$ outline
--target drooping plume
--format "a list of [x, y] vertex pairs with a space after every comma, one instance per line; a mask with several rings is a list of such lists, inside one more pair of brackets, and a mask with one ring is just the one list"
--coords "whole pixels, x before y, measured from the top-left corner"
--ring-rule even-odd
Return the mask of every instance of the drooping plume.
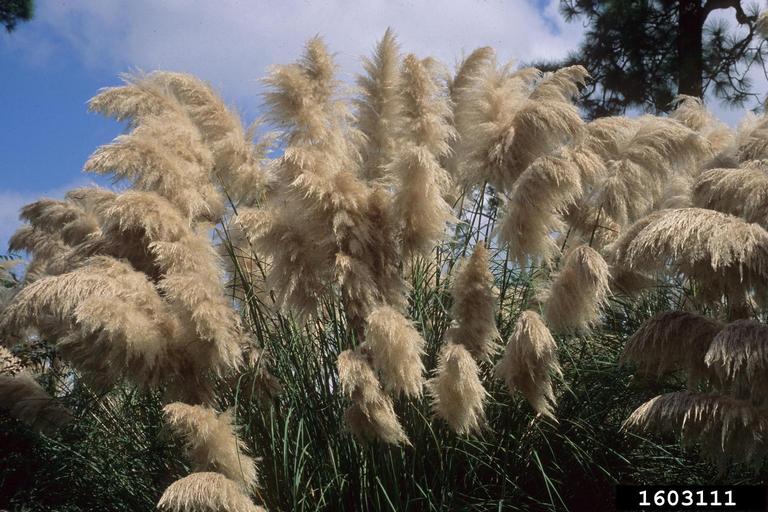
[[366, 344], [370, 352], [374, 369], [379, 372], [385, 389], [398, 395], [403, 394], [408, 397], [417, 397], [421, 395], [424, 379], [424, 366], [421, 360], [424, 350], [424, 340], [408, 319], [390, 306], [379, 306], [371, 312], [367, 319], [365, 335]]
[[768, 232], [757, 224], [749, 223], [737, 217], [710, 210], [693, 208], [660, 211], [648, 216], [626, 231], [614, 245], [615, 261], [626, 269], [647, 271], [659, 269], [666, 262], [673, 268], [710, 285], [711, 290], [722, 292], [722, 288], [749, 287], [768, 279]]
[[453, 301], [451, 315], [456, 325], [448, 330], [446, 338], [457, 344], [462, 344], [476, 359], [489, 360], [491, 355], [499, 348], [496, 342], [499, 337], [495, 317], [496, 303], [494, 277], [490, 270], [489, 252], [483, 243], [476, 245], [471, 256], [460, 263], [451, 287]]
[[766, 453], [765, 437], [768, 433], [768, 418], [764, 411], [755, 407], [747, 401], [716, 394], [697, 394], [685, 391], [660, 395], [648, 401], [635, 410], [626, 421], [624, 428], [643, 432], [654, 431], [681, 435], [684, 444], [698, 443], [706, 454], [723, 467], [730, 462], [746, 462], [759, 461]]
[[706, 353], [705, 362], [708, 368], [717, 375], [725, 389], [730, 389], [737, 397], [747, 397], [758, 406], [765, 406], [768, 400], [764, 392], [765, 388], [768, 383], [768, 326], [752, 319], [746, 319], [732, 322], [720, 330], [714, 338]]
[[693, 188], [692, 197], [693, 204], [698, 207], [715, 210], [740, 217], [748, 222], [757, 223], [768, 230], [768, 168], [761, 162], [755, 161], [746, 163], [739, 169], [713, 169], [703, 172], [697, 179]]
[[177, 402], [166, 405], [163, 409], [165, 421], [174, 434], [184, 441], [186, 456], [190, 461], [194, 472], [212, 471], [222, 474], [228, 479], [237, 483], [246, 493], [256, 486], [256, 469], [253, 459], [246, 454], [244, 443], [238, 437], [235, 432], [230, 411], [218, 414], [212, 409], [202, 406], [194, 406]]
[[698, 314], [681, 311], [669, 311], [658, 314], [644, 322], [626, 343], [621, 358], [623, 362], [630, 362], [637, 366], [639, 374], [659, 377], [677, 370], [684, 370], [690, 383], [710, 377], [712, 373], [705, 363], [705, 356], [712, 342], [723, 327], [721, 323]]
[[496, 377], [505, 381], [511, 395], [516, 391], [521, 392], [537, 413], [554, 419], [555, 398], [551, 379], [551, 375], [562, 375], [557, 356], [557, 346], [550, 332], [538, 314], [532, 311], [524, 311], [520, 316], [508, 341], [502, 358], [495, 368]]
[[448, 342], [440, 351], [436, 372], [436, 376], [427, 382], [427, 388], [432, 398], [432, 408], [435, 414], [446, 422], [452, 430], [460, 434], [466, 434], [479, 431], [485, 420], [484, 405], [487, 393], [481, 382], [479, 374], [479, 367], [468, 350], [461, 344]]
[[360, 442], [367, 442], [377, 440], [392, 444], [410, 444], [394, 411], [392, 399], [384, 393], [366, 354], [364, 347], [358, 347], [355, 351], [347, 350], [341, 353], [337, 360], [339, 379], [343, 392], [351, 399], [352, 403], [345, 412], [345, 420], [349, 429]]
[[558, 331], [579, 330], [587, 329], [598, 322], [601, 307], [605, 304], [608, 296], [610, 275], [608, 265], [600, 254], [585, 244], [572, 250], [565, 258], [561, 269], [554, 278], [550, 287], [543, 292], [542, 299], [544, 306], [544, 318], [551, 328]]

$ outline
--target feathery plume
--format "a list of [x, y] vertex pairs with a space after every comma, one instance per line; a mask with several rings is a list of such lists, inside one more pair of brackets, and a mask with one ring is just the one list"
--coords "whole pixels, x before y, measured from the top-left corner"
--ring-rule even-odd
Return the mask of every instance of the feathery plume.
[[572, 250], [565, 258], [562, 268], [553, 279], [551, 286], [542, 292], [542, 301], [544, 305], [544, 318], [551, 328], [558, 331], [577, 330], [587, 329], [598, 322], [601, 307], [607, 302], [610, 275], [608, 265], [600, 254], [586, 245], [582, 245]]
[[762, 407], [767, 401], [764, 391], [768, 378], [768, 327], [756, 320], [746, 319], [732, 322], [719, 331], [708, 348], [705, 358], [705, 363], [719, 378], [722, 383], [732, 388], [734, 393], [738, 396], [747, 396], [755, 403]]
[[362, 176], [369, 181], [382, 178], [385, 174], [387, 165], [393, 160], [397, 147], [397, 135], [401, 129], [400, 122], [401, 99], [399, 95], [400, 79], [400, 60], [398, 44], [392, 30], [388, 28], [377, 46], [372, 59], [364, 58], [362, 62], [367, 75], [356, 78], [363, 95], [355, 101], [357, 108], [357, 125], [366, 138], [361, 151], [362, 159]]
[[166, 405], [163, 409], [164, 420], [174, 433], [185, 441], [186, 456], [191, 461], [194, 472], [214, 471], [237, 483], [246, 492], [255, 487], [257, 478], [255, 465], [253, 459], [246, 455], [244, 442], [236, 436], [232, 420], [232, 411], [217, 414], [213, 409], [202, 406], [195, 406], [177, 402]]
[[495, 374], [497, 378], [504, 380], [511, 394], [517, 391], [521, 392], [537, 413], [554, 419], [555, 398], [550, 375], [561, 375], [561, 370], [557, 358], [557, 346], [550, 332], [538, 314], [530, 310], [522, 312], [509, 339], [503, 356], [495, 368]]
[[519, 177], [512, 188], [499, 229], [500, 239], [507, 244], [511, 255], [522, 265], [530, 258], [551, 261], [560, 251], [551, 234], [564, 231], [565, 225], [560, 216], [570, 206], [582, 192], [581, 171], [571, 158], [572, 154], [568, 149], [557, 154], [553, 154], [542, 157], [533, 162]]
[[675, 109], [670, 115], [670, 117], [682, 123], [689, 128], [699, 133], [709, 142], [714, 153], [721, 153], [734, 144], [734, 135], [727, 125], [716, 119], [706, 108], [701, 98], [687, 95], [678, 95], [675, 100]]
[[425, 341], [407, 318], [390, 306], [383, 305], [375, 308], [368, 317], [365, 335], [366, 343], [372, 358], [373, 366], [381, 376], [385, 389], [398, 395], [403, 394], [407, 397], [417, 397], [421, 395], [424, 378], [424, 367], [421, 358], [424, 352]]
[[174, 482], [164, 491], [157, 505], [158, 510], [170, 512], [264, 512], [264, 509], [253, 504], [249, 497], [244, 494], [235, 482], [218, 473], [210, 472], [197, 472]]
[[768, 229], [768, 168], [760, 162], [746, 162], [740, 169], [713, 169], [703, 172], [697, 179], [692, 190], [692, 200], [694, 205], [698, 207], [715, 210], [740, 217], [751, 223], [757, 223]]
[[681, 435], [683, 442], [689, 444], [695, 442], [699, 443], [704, 451], [724, 468], [729, 461], [742, 462], [759, 461], [766, 453], [765, 437], [768, 432], [768, 417], [763, 410], [756, 408], [747, 401], [735, 399], [731, 397], [711, 394], [697, 394], [685, 391], [657, 396], [642, 405], [632, 413], [625, 423], [624, 428], [641, 431], [657, 431], [661, 433], [672, 433]]
[[489, 58], [476, 62], [477, 66], [473, 65], [473, 76], [465, 75], [461, 82], [467, 84], [459, 88], [456, 84], [453, 94], [456, 98], [454, 121], [459, 137], [448, 165], [457, 181], [464, 186], [475, 186], [487, 182], [497, 189], [503, 190], [510, 185], [505, 158], [515, 134], [511, 127], [516, 113], [524, 104], [530, 93], [532, 78], [527, 70], [513, 72], [510, 65], [498, 67], [491, 53]]
[[742, 283], [748, 288], [768, 277], [768, 232], [757, 224], [748, 223], [737, 217], [710, 210], [694, 208], [660, 211], [648, 216], [626, 231], [614, 245], [616, 262], [629, 270], [654, 270], [667, 262], [673, 267], [708, 284], [722, 278], [724, 286]]
[[345, 420], [349, 429], [360, 442], [366, 442], [378, 439], [388, 444], [410, 444], [394, 411], [392, 400], [383, 392], [375, 373], [369, 361], [369, 357], [363, 353], [365, 347], [358, 347], [355, 351], [347, 350], [339, 354], [337, 361], [340, 382], [343, 393], [351, 399], [352, 403], [345, 412]]
[[488, 251], [483, 243], [476, 245], [471, 256], [460, 263], [451, 287], [453, 302], [450, 314], [457, 325], [448, 330], [446, 337], [454, 343], [461, 344], [476, 358], [487, 361], [499, 348], [496, 342], [500, 336], [495, 323], [495, 296], [494, 277], [489, 268], [490, 264]]
[[402, 247], [404, 255], [427, 254], [443, 235], [446, 223], [453, 219], [452, 210], [443, 198], [451, 183], [450, 176], [440, 163], [440, 158], [448, 154], [450, 141], [456, 134], [448, 123], [451, 113], [446, 99], [440, 96], [436, 79], [432, 71], [413, 55], [409, 55], [404, 58], [402, 69], [403, 130], [400, 150], [387, 170], [396, 180], [393, 208], [397, 213], [402, 229]]
[[485, 399], [488, 394], [482, 384], [479, 374], [479, 367], [468, 350], [461, 344], [449, 342], [441, 349], [436, 370], [436, 376], [427, 381], [427, 388], [432, 400], [432, 408], [436, 416], [446, 421], [451, 429], [459, 434], [467, 434], [479, 431], [485, 421], [484, 406]]
[[705, 363], [705, 356], [713, 340], [724, 327], [720, 322], [695, 313], [680, 311], [666, 311], [658, 314], [644, 322], [626, 343], [621, 358], [621, 363], [630, 362], [637, 365], [639, 374], [660, 377], [668, 373], [681, 369], [685, 371], [691, 384], [709, 378], [712, 374]]

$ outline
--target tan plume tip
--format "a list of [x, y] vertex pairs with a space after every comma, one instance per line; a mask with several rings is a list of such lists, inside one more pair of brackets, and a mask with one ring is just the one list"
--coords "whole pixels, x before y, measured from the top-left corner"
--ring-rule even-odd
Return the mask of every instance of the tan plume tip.
[[691, 382], [708, 377], [712, 374], [705, 365], [705, 357], [712, 341], [723, 327], [721, 323], [701, 315], [682, 311], [669, 311], [658, 314], [644, 322], [626, 343], [621, 358], [622, 362], [630, 362], [637, 365], [639, 373], [658, 376], [680, 369], [685, 370]]
[[[449, 170], [463, 186], [480, 186], [486, 181], [499, 190], [507, 189], [511, 181], [506, 171], [506, 154], [515, 136], [515, 131], [512, 126], [515, 114], [523, 106], [529, 95], [531, 78], [528, 70], [512, 71], [509, 65], [498, 67], [492, 57], [487, 63], [479, 67], [466, 86], [455, 90], [452, 94], [456, 103], [454, 109], [454, 121], [459, 137], [458, 141], [454, 144], [454, 153], [448, 161]], [[538, 72], [534, 70], [534, 75], [538, 78]]]
[[451, 287], [453, 299], [451, 314], [457, 325], [449, 330], [445, 336], [453, 342], [462, 344], [475, 357], [487, 361], [499, 348], [496, 342], [500, 336], [496, 326], [495, 316], [496, 304], [494, 277], [489, 268], [490, 264], [488, 249], [481, 243], [475, 246], [471, 256], [460, 263]]
[[720, 379], [724, 383], [730, 386], [736, 394], [750, 396], [753, 402], [763, 405], [768, 400], [765, 396], [765, 387], [768, 382], [768, 326], [756, 320], [738, 320], [727, 325], [717, 334], [708, 349], [705, 359], [706, 364]]
[[550, 332], [538, 314], [532, 311], [524, 311], [517, 320], [513, 331], [508, 341], [503, 357], [496, 366], [495, 373], [497, 378], [504, 380], [511, 394], [517, 391], [522, 393], [537, 413], [554, 419], [553, 411], [555, 403], [555, 398], [550, 375], [562, 375], [557, 356], [557, 346]]
[[392, 30], [388, 28], [377, 46], [372, 59], [364, 58], [363, 63], [367, 75], [357, 77], [357, 82], [362, 94], [355, 102], [357, 113], [356, 118], [359, 129], [365, 136], [361, 152], [362, 160], [362, 176], [369, 180], [376, 180], [384, 177], [387, 164], [392, 160], [397, 147], [397, 134], [400, 129], [402, 101], [399, 94], [400, 80], [400, 60], [398, 43]]
[[584, 85], [589, 77], [588, 71], [582, 65], [574, 65], [558, 69], [553, 72], [545, 74], [535, 88], [530, 97], [532, 100], [543, 101], [552, 101], [567, 102], [578, 96], [580, 87]]
[[637, 408], [626, 421], [623, 428], [638, 431], [651, 431], [680, 435], [685, 444], [698, 443], [706, 454], [723, 467], [730, 461], [742, 462], [759, 461], [766, 453], [765, 437], [768, 432], [768, 417], [762, 409], [756, 408], [747, 401], [726, 396], [709, 394], [698, 394], [687, 391], [681, 391], [657, 396]]
[[112, 175], [117, 179], [131, 183], [134, 189], [155, 192], [163, 196], [181, 210], [186, 217], [193, 221], [217, 221], [224, 214], [224, 199], [211, 180], [214, 163], [213, 155], [204, 142], [198, 130], [187, 116], [181, 113], [144, 118], [130, 133], [118, 136], [112, 143], [100, 147], [93, 153], [84, 166], [86, 171], [106, 175]]
[[257, 478], [255, 465], [253, 459], [245, 454], [245, 445], [237, 435], [233, 424], [231, 411], [218, 414], [212, 409], [197, 405], [189, 405], [176, 402], [163, 407], [165, 421], [174, 433], [184, 440], [186, 454], [192, 465], [194, 471], [214, 471], [222, 474], [242, 487], [246, 492], [255, 487]]
[[365, 334], [366, 342], [372, 358], [373, 366], [379, 373], [386, 390], [409, 397], [417, 397], [421, 395], [424, 378], [424, 367], [421, 358], [424, 353], [425, 341], [407, 318], [390, 306], [379, 306], [373, 310], [367, 319], [367, 324]]
[[625, 144], [619, 155], [609, 161], [605, 179], [597, 185], [596, 197], [598, 202], [609, 216], [621, 224], [633, 222], [650, 211], [660, 200], [667, 181], [674, 175], [695, 173], [703, 159], [711, 156], [711, 145], [700, 135], [681, 123], [674, 120], [645, 115], [637, 121], [637, 128], [632, 137]]
[[436, 376], [427, 382], [427, 387], [432, 399], [432, 408], [436, 416], [446, 421], [452, 430], [459, 434], [466, 434], [479, 431], [485, 420], [484, 405], [487, 393], [483, 386], [479, 376], [479, 369], [472, 356], [463, 345], [452, 343], [447, 343], [440, 352]]
[[378, 440], [391, 444], [410, 444], [395, 413], [392, 401], [383, 391], [366, 355], [361, 352], [365, 349], [359, 348], [355, 351], [347, 350], [339, 354], [337, 361], [340, 382], [342, 391], [351, 399], [352, 403], [345, 412], [345, 420], [348, 428], [358, 440], [363, 443]]
[[238, 485], [221, 474], [212, 472], [197, 472], [189, 475], [172, 483], [163, 493], [157, 505], [158, 510], [170, 512], [265, 512], [263, 508], [255, 505], [248, 496], [243, 493]]
[[449, 123], [451, 116], [451, 110], [447, 99], [440, 89], [437, 78], [432, 67], [411, 53], [403, 59], [401, 91], [403, 99], [404, 138], [416, 145], [426, 148], [428, 152], [438, 157], [444, 156], [448, 154], [450, 147], [449, 143], [455, 136], [455, 131]]
[[73, 420], [72, 414], [57, 400], [49, 395], [24, 368], [20, 360], [4, 347], [0, 346], [0, 409], [6, 409], [12, 417], [26, 424], [34, 430], [50, 435], [60, 428], [65, 426]]
[[688, 127], [698, 132], [707, 140], [711, 143], [712, 149], [715, 153], [719, 153], [728, 149], [734, 142], [734, 135], [728, 126], [715, 118], [706, 108], [702, 99], [697, 97], [685, 95], [678, 95], [675, 100], [676, 104], [676, 108], [670, 115], [671, 118], [679, 121]]
[[610, 275], [608, 265], [599, 253], [585, 245], [576, 248], [566, 255], [562, 268], [554, 278], [550, 288], [543, 293], [544, 309], [544, 317], [548, 325], [555, 330], [561, 331], [586, 329], [598, 323], [601, 307], [607, 302]]
[[326, 124], [329, 117], [333, 117], [344, 107], [334, 100], [339, 83], [335, 76], [337, 67], [329, 51], [320, 37], [314, 37], [307, 42], [301, 59], [296, 63], [273, 67], [268, 77], [263, 80], [269, 89], [265, 96], [265, 103], [269, 108], [266, 119], [280, 127], [294, 131], [293, 137], [305, 140], [319, 140], [336, 127]]

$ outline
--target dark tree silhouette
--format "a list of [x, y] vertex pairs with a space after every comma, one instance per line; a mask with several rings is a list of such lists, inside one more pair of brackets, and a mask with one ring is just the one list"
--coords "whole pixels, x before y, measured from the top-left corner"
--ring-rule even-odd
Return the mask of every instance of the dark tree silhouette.
[[[583, 105], [592, 117], [621, 113], [629, 107], [659, 112], [667, 110], [677, 93], [701, 97], [711, 92], [721, 99], [736, 106], [742, 106], [749, 100], [758, 96], [753, 92], [747, 73], [755, 65], [763, 67], [763, 59], [768, 48], [760, 37], [756, 37], [757, 5], [744, 5], [736, 0], [561, 0], [560, 10], [567, 20], [582, 19], [587, 25], [587, 32], [579, 49], [562, 62], [544, 64], [545, 69], [568, 64], [582, 64], [588, 69], [593, 79], [592, 85], [585, 90]], [[711, 13], [726, 9], [735, 14], [733, 22], [715, 18]]]
[[33, 0], [0, 0], [0, 23], [5, 27], [8, 32], [12, 32], [19, 21], [29, 21], [32, 17], [34, 13], [34, 4]]

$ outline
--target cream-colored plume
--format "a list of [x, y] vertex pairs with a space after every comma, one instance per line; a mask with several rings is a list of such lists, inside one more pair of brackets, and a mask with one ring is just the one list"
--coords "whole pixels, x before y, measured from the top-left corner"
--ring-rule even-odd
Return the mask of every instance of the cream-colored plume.
[[450, 175], [441, 165], [440, 159], [448, 154], [450, 141], [455, 137], [454, 129], [449, 123], [451, 112], [446, 98], [441, 95], [434, 70], [413, 55], [407, 55], [403, 61], [401, 93], [403, 100], [403, 130], [398, 143], [400, 147], [393, 162], [388, 169], [396, 183], [393, 201], [393, 207], [401, 227], [402, 250], [404, 255], [427, 254], [444, 235], [447, 222], [453, 219], [452, 210], [444, 198], [449, 189], [451, 181]]
[[447, 331], [446, 338], [454, 343], [463, 345], [475, 358], [487, 361], [500, 348], [496, 343], [500, 336], [496, 326], [495, 313], [496, 309], [495, 282], [494, 277], [490, 270], [490, 261], [488, 251], [482, 242], [475, 246], [471, 256], [460, 262], [451, 286], [452, 301], [451, 316], [456, 325]]
[[245, 454], [245, 446], [242, 440], [238, 438], [233, 424], [231, 411], [218, 414], [211, 408], [175, 402], [163, 407], [165, 421], [175, 435], [184, 441], [186, 456], [191, 462], [193, 471], [198, 472], [213, 471], [221, 474], [230, 480], [236, 482], [247, 493], [256, 486], [257, 480], [256, 468], [253, 459]]
[[[553, 233], [565, 232], [566, 228], [561, 216], [582, 193], [582, 184], [580, 168], [572, 157], [574, 153], [570, 150], [566, 149], [557, 153], [542, 157], [534, 161], [519, 177], [512, 188], [499, 229], [499, 235], [508, 246], [511, 255], [523, 266], [528, 260], [539, 260], [550, 261], [559, 254], [560, 248], [553, 238]], [[595, 156], [593, 166], [601, 166], [601, 161]]]
[[359, 441], [364, 442], [379, 440], [391, 444], [410, 444], [394, 411], [392, 400], [383, 391], [369, 360], [368, 356], [364, 354], [365, 347], [358, 347], [355, 351], [347, 350], [338, 355], [337, 364], [342, 391], [351, 399], [352, 403], [345, 412], [345, 420], [349, 429]]
[[228, 479], [224, 475], [213, 472], [196, 472], [174, 482], [164, 491], [157, 505], [158, 510], [170, 512], [265, 512], [263, 508], [255, 505], [236, 483]]
[[711, 155], [711, 151], [706, 141], [699, 135], [681, 123], [670, 119], [647, 116], [638, 121], [638, 130], [627, 143], [620, 157], [609, 161], [605, 180], [597, 184], [595, 201], [609, 216], [620, 224], [631, 223], [652, 210], [661, 199], [667, 181], [674, 175], [680, 173], [685, 174], [695, 172], [703, 159]]
[[417, 397], [421, 396], [424, 379], [424, 367], [421, 358], [424, 353], [425, 341], [408, 319], [392, 307], [384, 305], [374, 309], [368, 317], [365, 334], [366, 344], [371, 354], [373, 366], [380, 375], [385, 389], [397, 395], [403, 394], [407, 397]]
[[737, 217], [710, 210], [694, 208], [666, 210], [649, 215], [627, 230], [614, 245], [616, 263], [630, 270], [658, 270], [666, 263], [690, 276], [712, 285], [719, 284], [726, 287], [749, 287], [768, 278], [768, 232], [757, 224], [749, 223]]
[[574, 249], [566, 255], [561, 269], [554, 277], [550, 286], [542, 292], [543, 311], [546, 322], [552, 329], [558, 331], [581, 330], [590, 328], [598, 322], [601, 308], [607, 301], [610, 275], [608, 265], [600, 254], [585, 244]]
[[530, 310], [522, 312], [507, 343], [504, 355], [495, 368], [496, 377], [505, 381], [511, 395], [517, 390], [522, 393], [537, 413], [554, 419], [555, 398], [550, 375], [562, 375], [557, 356], [557, 346], [550, 332], [538, 314]]
[[393, 160], [397, 147], [397, 135], [400, 131], [401, 114], [400, 79], [400, 59], [398, 45], [393, 31], [389, 27], [377, 46], [372, 59], [364, 58], [362, 62], [367, 75], [357, 77], [357, 83], [361, 90], [361, 97], [355, 100], [357, 125], [366, 138], [361, 149], [362, 163], [362, 175], [368, 180], [377, 180], [385, 175], [387, 165]]
[[461, 344], [448, 342], [440, 351], [436, 372], [436, 376], [427, 382], [427, 388], [432, 400], [432, 408], [436, 416], [444, 420], [452, 430], [459, 434], [466, 434], [479, 431], [485, 421], [484, 406], [485, 399], [488, 394], [482, 384], [479, 374], [479, 367], [468, 350]]
[[125, 85], [102, 89], [89, 103], [89, 109], [122, 120], [129, 120], [133, 126], [146, 122], [148, 118], [169, 116], [173, 118], [179, 116], [186, 117], [196, 128], [202, 140], [212, 155], [213, 165], [210, 171], [216, 175], [232, 199], [241, 204], [251, 204], [263, 192], [268, 180], [263, 164], [268, 144], [259, 143], [255, 145], [251, 142], [252, 132], [244, 129], [240, 118], [225, 105], [210, 85], [188, 74], [168, 72], [155, 72], [147, 74], [123, 75]]
[[532, 73], [528, 70], [513, 72], [510, 65], [498, 67], [492, 51], [477, 49], [478, 55], [461, 79], [454, 82], [452, 93], [455, 97], [455, 123], [459, 135], [454, 154], [449, 161], [456, 179], [462, 186], [478, 186], [486, 182], [500, 190], [508, 188], [511, 183], [506, 167], [506, 156], [515, 134], [512, 128], [515, 114], [525, 103], [530, 93], [532, 80], [538, 77], [538, 72]]

